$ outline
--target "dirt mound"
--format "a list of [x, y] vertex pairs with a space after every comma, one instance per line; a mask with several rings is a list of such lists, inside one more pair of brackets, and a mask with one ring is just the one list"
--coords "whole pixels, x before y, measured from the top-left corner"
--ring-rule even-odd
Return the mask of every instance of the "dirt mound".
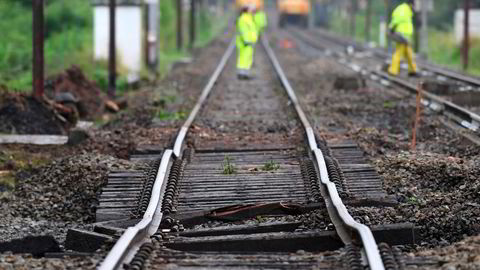
[[48, 79], [48, 83], [47, 88], [51, 99], [54, 99], [60, 93], [71, 93], [78, 102], [77, 105], [80, 116], [82, 118], [91, 120], [103, 112], [106, 98], [105, 94], [98, 88], [94, 82], [88, 80], [80, 68], [76, 66], [73, 66], [65, 71]]
[[16, 93], [8, 93], [4, 90], [0, 90], [0, 133], [15, 134], [64, 134], [67, 126], [57, 117], [55, 111], [48, 105], [43, 102], [36, 99], [34, 97]]

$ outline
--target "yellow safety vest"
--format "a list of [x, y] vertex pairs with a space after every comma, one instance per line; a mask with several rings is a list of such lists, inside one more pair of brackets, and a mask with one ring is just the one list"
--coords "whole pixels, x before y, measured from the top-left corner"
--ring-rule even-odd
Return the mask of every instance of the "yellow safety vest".
[[395, 32], [398, 32], [404, 35], [405, 37], [410, 38], [413, 36], [414, 29], [413, 22], [413, 11], [411, 7], [407, 3], [403, 3], [396, 8], [395, 9], [392, 14], [392, 18], [388, 28], [392, 29], [395, 28]]
[[237, 42], [241, 40], [244, 44], [247, 43], [256, 43], [258, 38], [257, 28], [254, 21], [253, 15], [249, 13], [244, 13], [238, 18], [237, 23]]
[[259, 11], [255, 13], [254, 18], [255, 23], [257, 27], [257, 31], [259, 32], [263, 31], [263, 30], [267, 25], [267, 19], [266, 15], [264, 11]]

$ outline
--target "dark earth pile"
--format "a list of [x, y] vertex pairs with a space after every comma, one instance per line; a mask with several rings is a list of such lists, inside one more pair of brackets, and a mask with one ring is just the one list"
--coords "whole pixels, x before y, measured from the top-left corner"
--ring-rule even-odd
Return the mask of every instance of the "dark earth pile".
[[5, 91], [0, 91], [0, 133], [15, 134], [65, 134], [65, 127], [56, 115], [53, 109], [44, 103], [34, 98], [34, 97], [16, 93], [8, 93]]
[[78, 66], [73, 66], [65, 71], [47, 80], [48, 82], [47, 88], [53, 91], [51, 99], [54, 99], [55, 94], [62, 93], [71, 93], [79, 103], [78, 107], [81, 118], [90, 119], [100, 116], [104, 109], [105, 95], [96, 85], [95, 83], [89, 80], [84, 74]]

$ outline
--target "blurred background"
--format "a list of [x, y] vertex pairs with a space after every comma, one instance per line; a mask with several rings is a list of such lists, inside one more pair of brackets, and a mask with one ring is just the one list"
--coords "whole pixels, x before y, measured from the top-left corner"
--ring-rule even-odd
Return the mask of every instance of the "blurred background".
[[[462, 69], [463, 29], [464, 7], [466, 0], [416, 0], [416, 37], [414, 48], [421, 56], [433, 62], [455, 69]], [[388, 47], [388, 42], [381, 30], [382, 21], [388, 25], [389, 18], [393, 9], [403, 1], [399, 0], [315, 0], [312, 4], [314, 15], [314, 25], [327, 28], [331, 31], [342, 35], [351, 37], [360, 42], [368, 42], [373, 46]], [[468, 72], [480, 76], [480, 0], [469, 0], [470, 13], [469, 20], [470, 43]], [[422, 49], [422, 3], [427, 3], [426, 24], [428, 35], [426, 46]]]
[[[47, 77], [61, 72], [74, 65], [80, 68], [89, 80], [93, 80], [102, 90], [108, 87], [108, 65], [107, 61], [108, 33], [108, 0], [45, 0], [45, 72]], [[140, 58], [145, 58], [145, 41], [148, 37], [148, 10], [144, 7], [150, 2], [156, 2], [155, 28], [157, 35], [155, 42], [156, 58], [155, 74], [161, 77], [172, 63], [189, 56], [191, 46], [189, 42], [190, 0], [116, 0], [118, 7], [117, 24], [124, 28], [117, 30], [117, 49], [121, 46], [128, 51], [134, 45], [140, 48]], [[308, 27], [321, 27], [340, 35], [350, 37], [360, 42], [391, 49], [392, 44], [386, 39], [385, 31], [392, 11], [401, 1], [394, 0], [266, 0], [266, 6], [271, 11], [278, 10], [277, 2], [310, 1], [310, 6]], [[420, 56], [432, 62], [462, 71], [463, 29], [464, 6], [467, 0], [417, 0], [415, 49]], [[29, 91], [32, 87], [32, 0], [0, 0], [0, 13], [3, 17], [0, 21], [0, 84], [11, 91]], [[195, 0], [197, 8], [195, 20], [196, 28], [194, 47], [203, 46], [227, 26], [229, 18], [235, 15], [234, 0]], [[469, 65], [465, 71], [471, 74], [480, 75], [480, 0], [468, 0], [470, 11]], [[117, 90], [121, 92], [132, 79], [128, 64], [122, 64], [122, 57], [120, 53], [117, 65]], [[140, 67], [135, 70], [134, 78], [145, 78], [151, 76], [146, 65], [146, 61], [142, 61]], [[177, 19], [179, 2], [181, 6], [182, 38], [180, 46], [177, 34]], [[423, 16], [427, 16], [426, 25], [427, 40], [422, 33]], [[122, 6], [138, 10], [131, 13], [121, 13]], [[132, 33], [137, 33], [142, 42], [139, 46]], [[271, 24], [278, 25], [274, 16], [270, 16]], [[422, 14], [422, 3], [426, 3], [426, 14]], [[133, 43], [128, 45], [129, 37]]]
[[[80, 68], [87, 77], [95, 82], [103, 89], [107, 89], [108, 79], [108, 60], [96, 57], [95, 39], [96, 33], [108, 29], [108, 25], [100, 25], [105, 21], [94, 17], [98, 9], [98, 14], [102, 14], [101, 8], [108, 10], [108, 1], [76, 0], [44, 0], [45, 10], [45, 72], [47, 77], [60, 72], [74, 65]], [[32, 87], [32, 0], [0, 0], [0, 7], [1, 18], [0, 23], [0, 85], [4, 85], [11, 91], [30, 91]], [[184, 47], [177, 49], [176, 41], [177, 25], [176, 0], [159, 0], [156, 6], [158, 10], [156, 26], [158, 32], [157, 45], [158, 64], [155, 71], [158, 75], [162, 76], [170, 65], [175, 61], [189, 56], [188, 28], [190, 1], [182, 1], [183, 25]], [[226, 27], [228, 16], [224, 16], [223, 9], [214, 8], [214, 2], [206, 0], [195, 0], [199, 3], [195, 20], [197, 32], [194, 47], [204, 45]], [[116, 0], [118, 8], [124, 7], [137, 8], [142, 17], [140, 22], [135, 21], [137, 17], [125, 16], [121, 10], [117, 10], [117, 22], [122, 21], [124, 25], [141, 25], [141, 37], [146, 39], [147, 33], [145, 20], [147, 12], [145, 5], [150, 1]], [[117, 90], [121, 91], [127, 87], [128, 75], [128, 67], [122, 66], [121, 55], [117, 55], [120, 59], [117, 65]], [[147, 67], [142, 60], [142, 66], [138, 76], [147, 76]], [[117, 32], [117, 54], [119, 43]], [[143, 44], [141, 57], [144, 57]]]

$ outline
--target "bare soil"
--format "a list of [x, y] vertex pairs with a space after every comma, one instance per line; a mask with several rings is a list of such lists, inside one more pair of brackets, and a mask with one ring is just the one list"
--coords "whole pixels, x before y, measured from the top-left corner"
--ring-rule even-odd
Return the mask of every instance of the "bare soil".
[[9, 93], [4, 89], [0, 89], [0, 133], [13, 134], [65, 134], [68, 127], [68, 125], [60, 120], [57, 116], [53, 108], [31, 96], [17, 93]]

